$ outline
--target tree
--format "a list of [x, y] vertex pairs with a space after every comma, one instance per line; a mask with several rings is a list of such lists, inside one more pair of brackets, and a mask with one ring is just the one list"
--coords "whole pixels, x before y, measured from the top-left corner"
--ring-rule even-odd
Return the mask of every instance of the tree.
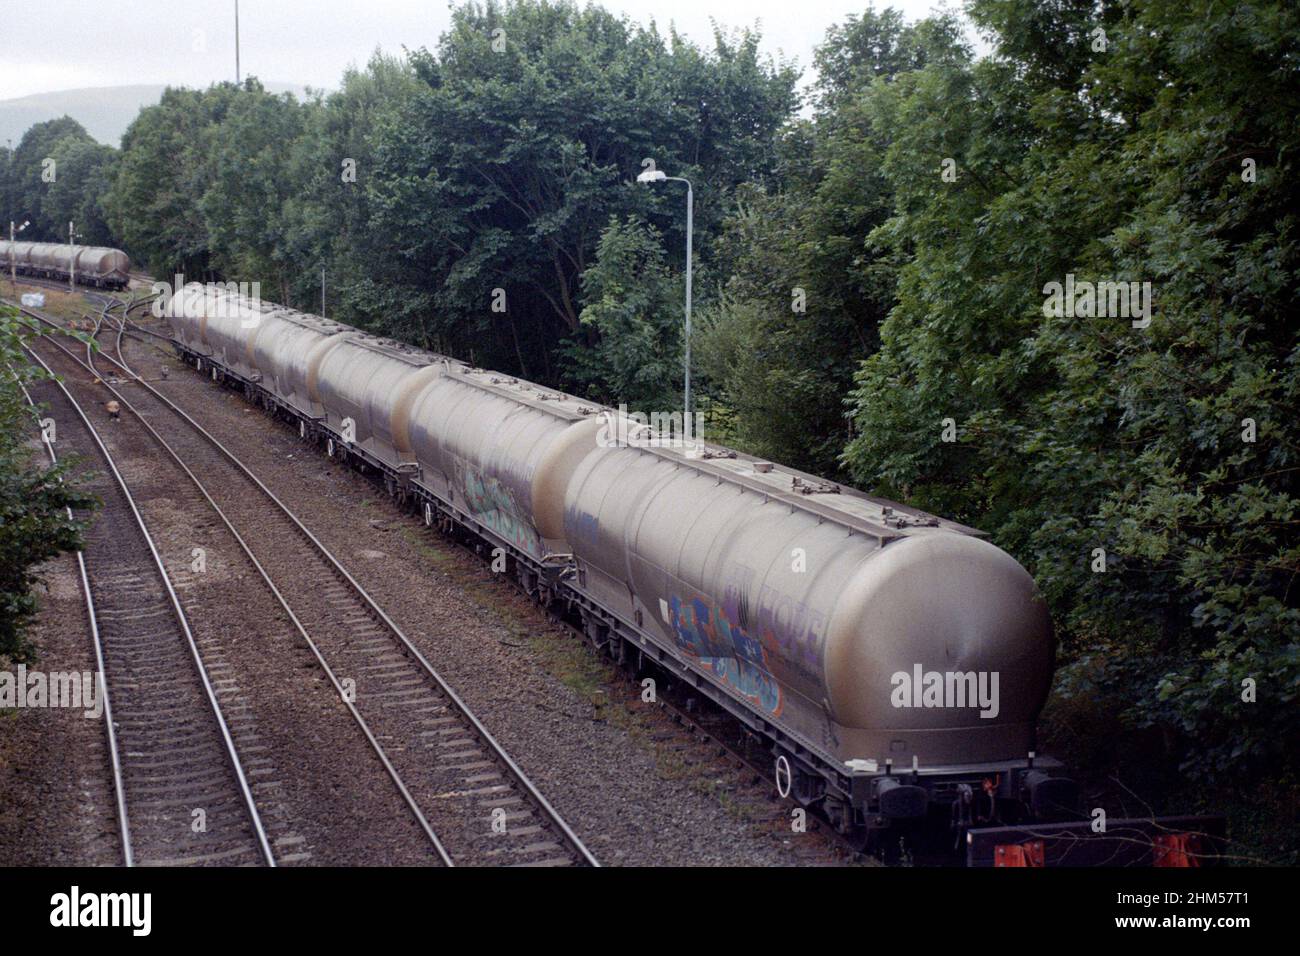
[[220, 126], [232, 102], [242, 92], [232, 84], [218, 84], [205, 91], [167, 88], [158, 104], [143, 109], [123, 136], [117, 176], [104, 202], [111, 227], [133, 259], [161, 279], [179, 271], [195, 281], [215, 277], [209, 225], [199, 205], [214, 177], [210, 151], [220, 139]]
[[681, 409], [682, 381], [682, 337], [684, 289], [680, 276], [669, 267], [662, 237], [656, 228], [632, 217], [625, 220], [613, 219], [602, 233], [594, 263], [582, 273], [582, 324], [593, 331], [594, 346], [571, 349], [569, 379], [583, 393], [601, 402], [627, 404], [629, 408], [647, 414]]
[[290, 289], [293, 271], [283, 215], [290, 197], [300, 184], [293, 179], [289, 158], [294, 143], [301, 137], [305, 124], [304, 109], [291, 94], [271, 95], [251, 76], [232, 97], [221, 115], [220, 124], [205, 131], [202, 140], [204, 144], [205, 187], [196, 204], [205, 221], [211, 267], [226, 280], [262, 284], [265, 296], [288, 306], [295, 305]]
[[418, 278], [375, 323], [411, 330], [478, 361], [555, 383], [562, 375], [553, 358], [562, 340], [570, 342], [566, 354], [595, 345], [596, 326], [581, 323], [580, 278], [592, 261], [602, 231], [611, 216], [639, 215], [658, 226], [672, 248], [683, 226], [676, 202], [632, 183], [645, 158], [695, 179], [704, 195], [696, 228], [706, 235], [717, 223], [727, 191], [742, 178], [752, 178], [771, 156], [770, 136], [794, 107], [793, 70], [761, 64], [753, 35], [732, 43], [720, 35], [710, 56], [673, 35], [669, 42], [600, 8], [542, 1], [459, 6], [435, 53], [420, 51], [412, 59], [424, 87], [409, 116], [390, 118], [377, 137], [378, 164], [366, 194], [389, 247]]
[[8, 146], [0, 147], [0, 212], [5, 230], [3, 238], [8, 239], [7, 227], [9, 221], [18, 217], [18, 196], [13, 152]]
[[115, 238], [106, 219], [103, 200], [115, 175], [117, 150], [95, 142], [74, 137], [65, 137], [56, 144], [52, 154], [58, 169], [58, 179], [49, 185], [41, 204], [42, 215], [58, 233], [58, 241], [67, 241], [66, 223], [74, 221], [79, 245], [114, 246]]
[[878, 329], [893, 304], [895, 272], [891, 254], [867, 241], [873, 230], [890, 218], [894, 191], [880, 170], [888, 140], [865, 111], [864, 90], [877, 78], [886, 82], [929, 61], [966, 62], [957, 23], [948, 17], [906, 26], [897, 11], [868, 12], [830, 30], [815, 56], [820, 69], [814, 117], [787, 126], [778, 142], [780, 185], [752, 184], [740, 191], [719, 243], [719, 272], [727, 276], [726, 295], [702, 330], [699, 354], [723, 404], [735, 414], [727, 437], [751, 452], [780, 459], [815, 473], [835, 475], [841, 471], [840, 455], [851, 434], [842, 402], [859, 361], [878, 347]]
[[[69, 211], [88, 213], [93, 219], [88, 224], [92, 233], [99, 229], [100, 219], [96, 206], [97, 190], [103, 186], [103, 166], [111, 161], [105, 147], [100, 147], [75, 120], [65, 117], [31, 125], [15, 149], [9, 186], [10, 219], [31, 222], [24, 235], [28, 241], [67, 242], [67, 218], [62, 217]], [[85, 231], [78, 222], [78, 231]]]
[[697, 182], [696, 241], [706, 249], [741, 181], [767, 182], [777, 159], [773, 136], [796, 108], [795, 69], [759, 56], [757, 33], [716, 34], [707, 51], [671, 33], [668, 38], [594, 6], [580, 8], [567, 0], [519, 0], [460, 5], [433, 52], [423, 49], [402, 59], [374, 55], [364, 71], [349, 71], [339, 93], [297, 101], [268, 95], [255, 80], [196, 91], [168, 90], [157, 106], [144, 109], [125, 136], [118, 175], [104, 205], [127, 251], [154, 273], [262, 281], [285, 304], [315, 308], [321, 268], [326, 269], [332, 314], [375, 331], [551, 384], [588, 374], [599, 342], [599, 323], [582, 322], [582, 276], [592, 262], [609, 218], [635, 216], [658, 229], [669, 249], [680, 248], [684, 225], [676, 198], [633, 184], [647, 157]]
[[[295, 267], [294, 301], [314, 304], [319, 298], [319, 271], [323, 266], [327, 271], [330, 316], [363, 325], [398, 311], [397, 291], [421, 281], [375, 223], [370, 191], [379, 165], [380, 130], [401, 130], [403, 117], [410, 115], [419, 84], [409, 61], [375, 52], [364, 70], [348, 69], [338, 91], [304, 104], [303, 133], [292, 146], [289, 194], [284, 201], [282, 243]], [[435, 344], [410, 327], [388, 325], [385, 330], [429, 347]]]
[[[882, 329], [880, 351], [863, 363], [853, 397], [857, 434], [844, 459], [858, 481], [983, 527], [1032, 570], [1057, 619], [1063, 642], [1063, 690], [1112, 701], [1132, 727], [1161, 729], [1186, 774], [1229, 779], [1266, 767], [1282, 789], [1296, 769], [1295, 693], [1300, 677], [1300, 575], [1299, 350], [1291, 314], [1297, 289], [1296, 187], [1297, 13], [1290, 5], [1152, 1], [1126, 6], [976, 0], [970, 12], [995, 42], [995, 56], [977, 64], [938, 62], [870, 89], [870, 120], [889, 142], [881, 168], [895, 194], [894, 214], [874, 235], [903, 258], [896, 303]], [[1081, 282], [1148, 282], [1152, 309], [1100, 316], [1055, 313], [1049, 284]], [[955, 160], [955, 180], [940, 176], [943, 158]], [[944, 418], [955, 422], [958, 441], [944, 441]]]

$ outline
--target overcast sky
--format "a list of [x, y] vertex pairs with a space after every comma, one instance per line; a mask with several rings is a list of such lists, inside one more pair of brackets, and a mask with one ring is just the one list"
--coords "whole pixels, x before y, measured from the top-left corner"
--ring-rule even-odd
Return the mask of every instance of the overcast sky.
[[[148, 83], [205, 87], [212, 82], [234, 78], [234, 0], [5, 0], [0, 48], [0, 99], [74, 88]], [[376, 46], [392, 52], [433, 46], [450, 21], [447, 0], [240, 0], [241, 70], [265, 80], [333, 89], [347, 64], [363, 65]], [[810, 66], [813, 47], [820, 42], [827, 27], [868, 6], [868, 0], [661, 0], [648, 4], [605, 0], [603, 7], [645, 23], [654, 18], [664, 33], [670, 22], [699, 44], [711, 42], [710, 17], [729, 28], [761, 22], [765, 50], [797, 59], [802, 67]], [[939, 6], [941, 0], [887, 0], [876, 7], [893, 6], [913, 21]]]

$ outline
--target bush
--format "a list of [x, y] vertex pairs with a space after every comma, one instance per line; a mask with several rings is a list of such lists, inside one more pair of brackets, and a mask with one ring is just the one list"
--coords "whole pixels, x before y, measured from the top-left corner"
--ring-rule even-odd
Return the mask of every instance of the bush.
[[34, 589], [39, 580], [39, 564], [61, 553], [81, 547], [81, 524], [68, 517], [67, 508], [86, 508], [92, 500], [73, 484], [62, 481], [72, 461], [64, 458], [56, 468], [41, 468], [30, 440], [39, 432], [38, 418], [27, 404], [19, 383], [31, 380], [40, 370], [32, 366], [20, 346], [27, 331], [14, 310], [0, 307], [0, 654], [16, 660], [29, 659], [32, 649], [23, 632], [38, 607]]

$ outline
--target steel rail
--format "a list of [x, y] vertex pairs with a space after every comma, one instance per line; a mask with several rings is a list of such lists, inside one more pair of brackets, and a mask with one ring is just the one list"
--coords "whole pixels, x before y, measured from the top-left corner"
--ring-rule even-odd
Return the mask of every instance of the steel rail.
[[[535, 785], [399, 627], [325, 546], [269, 488], [235, 455], [177, 405], [150, 385], [127, 364], [120, 347], [126, 323], [125, 316], [118, 328], [118, 360], [104, 352], [99, 353], [175, 413], [242, 472], [294, 525], [335, 572], [362, 601], [461, 714], [495, 757], [582, 862], [590, 866], [600, 866], [596, 859]], [[342, 685], [307, 632], [244, 541], [192, 472], [148, 423], [144, 422], [156, 439], [178, 461], [234, 535], [274, 592], [386, 766], [403, 796], [448, 866], [455, 865], [363, 718], [343, 690]], [[115, 389], [105, 381], [104, 385], [143, 422], [139, 412]], [[25, 314], [62, 332], [66, 330], [37, 313], [22, 309]], [[106, 302], [100, 321], [105, 320], [114, 306]], [[75, 359], [94, 374], [99, 375], [92, 363]], [[98, 323], [91, 339], [100, 331]]]
[[[103, 378], [93, 365], [77, 358], [61, 344], [50, 339], [51, 343], [92, 374], [100, 378], [102, 385], [117, 398], [120, 403], [132, 413], [154, 439], [186, 474], [249, 559], [321, 666], [378, 757], [445, 865], [453, 865], [440, 839], [420, 809], [409, 789], [374, 734], [345, 693], [340, 680], [326, 662], [318, 647], [267, 572], [223, 510], [218, 506], [205, 487], [181, 457], [126, 398]], [[54, 327], [60, 327], [33, 313], [26, 313]], [[87, 345], [88, 357], [92, 349], [89, 340]]]
[[[77, 549], [76, 556], [81, 586], [85, 600], [98, 676], [98, 681], [104, 705], [103, 710], [113, 781], [124, 863], [128, 867], [134, 864], [126, 804], [122, 765], [105, 673], [104, 653], [83, 549]], [[42, 429], [42, 441], [52, 465], [57, 465], [59, 461], [52, 442]], [[15, 379], [34, 414], [39, 415], [37, 404], [20, 378], [15, 374]], [[65, 510], [70, 520], [76, 519], [69, 505]], [[64, 483], [60, 475], [58, 481]]]
[[[112, 474], [145, 540], [166, 592], [175, 617], [184, 634], [198, 675], [220, 731], [223, 744], [235, 775], [262, 855], [268, 866], [275, 867], [276, 863], [249, 785], [236, 751], [228, 726], [206, 671], [194, 637], [164, 564], [133, 497], [112, 456], [81, 406], [40, 355], [31, 346], [23, 345], [24, 349], [50, 376], [81, 420]], [[134, 866], [134, 856], [130, 848], [129, 827], [124, 817], [123, 825], [125, 836], [124, 853], [126, 866]], [[97, 660], [104, 675], [102, 646], [97, 645]], [[128, 813], [123, 795], [120, 802], [120, 812]], [[103, 677], [106, 700], [107, 677]], [[95, 633], [98, 641], [98, 630], [96, 626]], [[115, 753], [114, 762], [119, 763]]]

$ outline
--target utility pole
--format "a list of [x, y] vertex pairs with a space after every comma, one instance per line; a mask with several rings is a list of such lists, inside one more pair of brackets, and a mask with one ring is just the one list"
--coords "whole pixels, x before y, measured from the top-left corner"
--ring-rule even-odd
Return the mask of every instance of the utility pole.
[[74, 243], [76, 236], [73, 222], [69, 221], [68, 227], [70, 251], [69, 261], [70, 265], [70, 292], [75, 293], [75, 278], [76, 252]]
[[26, 221], [15, 229], [15, 222], [11, 220], [10, 225], [10, 251], [11, 283], [14, 288], [14, 292], [16, 295], [16, 253], [15, 238], [16, 232], [21, 233], [31, 222]]
[[687, 190], [687, 205], [686, 220], [687, 226], [686, 249], [685, 298], [684, 357], [685, 374], [684, 389], [684, 411], [685, 415], [683, 425], [687, 436], [691, 435], [692, 422], [691, 415], [691, 357], [692, 277], [693, 267], [692, 256], [693, 234], [693, 188], [690, 182], [686, 180]]
[[236, 67], [236, 85], [239, 86], [241, 79], [240, 65], [239, 32], [239, 1], [235, 0], [235, 45]]
[[325, 288], [326, 276], [325, 269], [322, 267], [321, 274], [321, 317], [325, 318]]

